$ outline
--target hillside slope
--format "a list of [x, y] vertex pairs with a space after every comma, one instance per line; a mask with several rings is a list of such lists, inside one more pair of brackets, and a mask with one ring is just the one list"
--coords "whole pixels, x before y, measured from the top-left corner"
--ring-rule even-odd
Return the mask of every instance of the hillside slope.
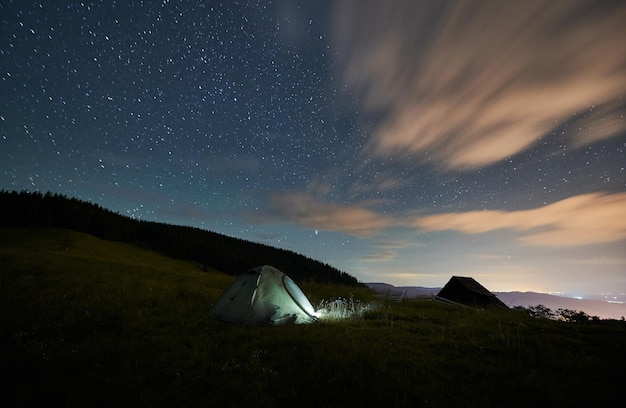
[[231, 237], [197, 228], [137, 220], [114, 213], [95, 204], [55, 194], [0, 191], [0, 226], [25, 227], [57, 227], [87, 233], [106, 240], [128, 242], [150, 248], [164, 253], [171, 257], [192, 260], [205, 266], [214, 268], [229, 274], [236, 275], [256, 266], [269, 264], [283, 271], [289, 271], [290, 277], [297, 281], [309, 280], [322, 283], [337, 283], [354, 286], [359, 284], [356, 278], [329, 265], [294, 252]]
[[[53, 286], [67, 281], [72, 285], [82, 282], [89, 285], [102, 285], [101, 291], [111, 290], [117, 292], [124, 290], [124, 284], [132, 285], [128, 289], [134, 291], [151, 283], [165, 288], [169, 283], [189, 281], [199, 297], [207, 298], [218, 297], [220, 289], [226, 287], [234, 278], [211, 268], [203, 270], [202, 266], [191, 261], [174, 259], [152, 250], [141, 248], [128, 243], [108, 241], [84, 233], [56, 228], [20, 227], [0, 227], [0, 260], [3, 290], [11, 290], [10, 286], [19, 282], [28, 284], [30, 279], [36, 282], [36, 287], [46, 288], [50, 284], [49, 290], [58, 290]], [[202, 292], [202, 281], [207, 289], [218, 287], [212, 294]], [[30, 294], [25, 293], [24, 303], [28, 303]]]
[[[54, 406], [73, 407], [96, 406], [245, 406], [268, 407], [296, 405], [304, 407], [387, 406], [425, 407], [494, 406], [523, 407], [536, 405], [573, 406], [606, 405], [623, 397], [623, 373], [626, 368], [626, 339], [623, 322], [595, 322], [588, 324], [570, 324], [534, 318], [511, 311], [478, 311], [425, 300], [382, 303], [360, 318], [301, 325], [250, 327], [219, 322], [207, 316], [211, 306], [233, 277], [185, 260], [178, 260], [126, 243], [106, 241], [82, 233], [52, 228], [0, 228], [0, 376], [3, 380], [3, 406]], [[341, 297], [351, 302], [372, 302], [371, 291], [364, 288], [306, 282], [301, 286], [309, 298], [332, 300]]]

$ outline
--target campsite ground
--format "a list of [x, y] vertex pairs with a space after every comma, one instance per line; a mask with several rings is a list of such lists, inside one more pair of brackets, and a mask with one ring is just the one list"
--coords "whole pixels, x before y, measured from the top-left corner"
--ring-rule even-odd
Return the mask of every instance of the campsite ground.
[[173, 259], [127, 244], [99, 240], [89, 235], [54, 229], [0, 229], [0, 373], [4, 383], [3, 406], [263, 406], [473, 406], [600, 405], [621, 399], [626, 369], [626, 328], [622, 322], [610, 321], [574, 324], [532, 318], [515, 311], [480, 311], [427, 301], [385, 303], [376, 299], [368, 289], [316, 284], [300, 284], [313, 303], [344, 297], [380, 305], [360, 318], [320, 322], [309, 326], [247, 327], [219, 322], [208, 318], [208, 310], [233, 278], [212, 270], [204, 273], [198, 264]]

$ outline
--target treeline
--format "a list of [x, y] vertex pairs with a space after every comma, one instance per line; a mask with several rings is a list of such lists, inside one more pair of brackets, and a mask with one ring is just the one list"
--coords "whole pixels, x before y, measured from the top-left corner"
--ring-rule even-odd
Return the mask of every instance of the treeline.
[[591, 316], [583, 311], [579, 311], [561, 308], [553, 310], [541, 304], [529, 307], [517, 306], [513, 310], [524, 312], [532, 317], [580, 324], [593, 323], [602, 323], [602, 324], [619, 322], [623, 324], [625, 318], [622, 315], [621, 320], [618, 321], [614, 319], [601, 319], [597, 316]]
[[2, 190], [0, 194], [0, 225], [19, 227], [33, 226], [40, 227], [57, 227], [87, 233], [106, 240], [128, 242], [162, 252], [171, 257], [191, 260], [226, 273], [236, 275], [258, 265], [269, 264], [283, 271], [297, 281], [310, 281], [351, 285], [359, 285], [356, 278], [329, 265], [294, 252], [231, 237], [197, 228], [138, 220], [116, 213], [95, 204], [57, 194], [34, 192], [10, 192]]

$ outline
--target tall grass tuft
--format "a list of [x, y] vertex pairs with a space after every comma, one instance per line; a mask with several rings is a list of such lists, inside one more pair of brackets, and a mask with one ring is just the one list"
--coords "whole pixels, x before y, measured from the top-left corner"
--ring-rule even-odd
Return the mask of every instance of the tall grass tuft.
[[368, 302], [363, 302], [357, 299], [355, 300], [351, 293], [349, 298], [344, 298], [340, 297], [332, 301], [322, 300], [317, 307], [317, 313], [320, 320], [334, 321], [350, 319], [362, 319], [366, 313], [382, 308], [382, 303], [374, 301]]

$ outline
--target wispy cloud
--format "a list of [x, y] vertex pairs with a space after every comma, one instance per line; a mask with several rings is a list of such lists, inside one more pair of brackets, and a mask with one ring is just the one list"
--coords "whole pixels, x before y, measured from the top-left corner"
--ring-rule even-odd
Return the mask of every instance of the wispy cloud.
[[355, 236], [370, 236], [382, 229], [391, 226], [396, 222], [393, 218], [378, 214], [366, 208], [358, 206], [334, 204], [322, 201], [310, 194], [299, 192], [275, 194], [268, 199], [266, 211], [263, 216], [273, 220], [293, 223], [307, 228], [343, 232]]
[[475, 255], [476, 260], [477, 259], [490, 261], [495, 260], [503, 260], [510, 259], [510, 256], [506, 255], [498, 254], [493, 254], [481, 253], [483, 254], [479, 254]]
[[572, 147], [575, 148], [591, 144], [609, 138], [618, 134], [624, 130], [626, 126], [624, 115], [626, 111], [626, 102], [621, 99], [598, 106], [592, 107], [589, 111], [574, 118], [569, 122], [569, 127], [575, 129], [580, 129], [573, 137]]
[[600, 256], [598, 257], [589, 258], [581, 259], [576, 259], [575, 262], [579, 264], [600, 266], [604, 266], [608, 265], [626, 267], [626, 258], [612, 257]]
[[362, 261], [371, 262], [382, 262], [391, 261], [395, 259], [397, 255], [397, 251], [387, 250], [388, 251], [383, 251], [371, 253], [366, 255], [361, 258]]
[[[411, 217], [381, 215], [365, 207], [354, 205], [342, 205], [325, 202], [310, 194], [299, 192], [275, 194], [269, 198], [261, 217], [264, 222], [290, 222], [307, 228], [340, 232], [359, 237], [370, 237], [388, 228], [401, 226], [412, 227], [424, 231], [454, 231], [466, 234], [480, 234], [503, 229], [513, 230], [521, 243], [533, 246], [564, 247], [612, 242], [616, 242], [626, 238], [626, 193], [593, 193], [574, 196], [539, 208], [517, 211], [472, 211]], [[372, 242], [373, 252], [364, 260], [392, 260], [400, 250], [423, 245], [419, 242], [393, 241], [379, 240]]]
[[[335, 15], [334, 45], [342, 56], [343, 80], [360, 95], [363, 111], [381, 120], [369, 145], [369, 153], [380, 156], [427, 155], [450, 170], [485, 166], [527, 149], [560, 124], [595, 105], [614, 105], [626, 87], [626, 24], [626, 6], [621, 2], [568, 1], [455, 1], [385, 2], [360, 0], [339, 2]], [[624, 120], [609, 112], [605, 127], [589, 126], [572, 136], [577, 144], [587, 144], [626, 130]]]
[[626, 193], [607, 194], [593, 193], [575, 196], [540, 208], [520, 211], [476, 211], [431, 215], [415, 219], [413, 225], [422, 229], [432, 231], [452, 230], [468, 234], [476, 234], [503, 229], [510, 229], [521, 233], [519, 240], [526, 245], [561, 247], [614, 242], [626, 238]]
[[406, 249], [422, 247], [424, 244], [418, 241], [413, 241], [398, 239], [378, 239], [372, 244], [375, 251], [363, 257], [361, 260], [368, 262], [380, 262], [391, 261], [397, 258], [398, 252]]

